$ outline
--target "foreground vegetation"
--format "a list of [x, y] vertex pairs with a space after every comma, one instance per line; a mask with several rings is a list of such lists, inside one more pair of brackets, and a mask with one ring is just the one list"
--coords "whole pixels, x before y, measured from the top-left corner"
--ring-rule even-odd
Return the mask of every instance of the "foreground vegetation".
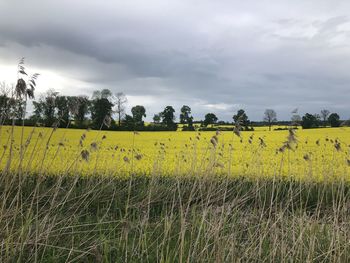
[[84, 177], [80, 176], [52, 176], [3, 174], [1, 178], [1, 208], [0, 233], [1, 237], [0, 254], [2, 262], [238, 262], [286, 261], [299, 262], [348, 262], [350, 258], [349, 194], [350, 186], [343, 181], [329, 183], [301, 182], [275, 179], [251, 180], [243, 178], [211, 177], [200, 178], [190, 177], [155, 177], [135, 176], [124, 179], [105, 176]]

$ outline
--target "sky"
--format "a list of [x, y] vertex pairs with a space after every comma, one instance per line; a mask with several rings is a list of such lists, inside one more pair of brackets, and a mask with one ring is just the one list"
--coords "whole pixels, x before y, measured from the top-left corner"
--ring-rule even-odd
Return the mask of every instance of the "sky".
[[190, 105], [195, 120], [203, 119], [206, 113], [213, 112], [222, 120], [231, 121], [234, 113], [241, 108], [245, 109], [250, 119], [257, 121], [262, 120], [265, 109], [270, 108], [276, 110], [278, 120], [289, 120], [294, 109], [298, 107], [299, 113], [319, 113], [323, 108], [339, 113], [342, 119], [350, 119], [350, 1], [346, 0], [253, 0], [238, 1], [186, 0], [73, 0], [25, 0], [0, 0], [0, 80], [10, 84], [16, 82], [17, 62], [24, 56], [28, 73], [41, 73], [37, 83], [36, 96], [51, 88], [65, 95], [91, 95], [94, 90], [109, 88], [113, 93], [124, 92], [128, 99], [128, 111], [134, 105], [145, 105], [148, 120], [168, 105], [174, 106], [178, 115], [182, 105]]

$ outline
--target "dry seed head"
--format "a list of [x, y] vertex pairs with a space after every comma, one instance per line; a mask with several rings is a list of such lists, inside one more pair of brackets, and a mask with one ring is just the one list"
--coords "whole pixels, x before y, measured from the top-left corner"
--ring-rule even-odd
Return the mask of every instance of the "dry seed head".
[[214, 147], [215, 149], [218, 143], [218, 138], [215, 134], [211, 139], [210, 141]]
[[335, 144], [334, 145], [335, 149], [338, 151], [342, 150], [341, 149], [341, 145], [340, 142], [336, 140]]
[[90, 154], [88, 150], [83, 150], [82, 149], [81, 154], [82, 159], [86, 161], [87, 163], [89, 160], [89, 158]]
[[140, 154], [136, 154], [135, 157], [135, 159], [140, 160], [141, 160], [143, 156]]
[[220, 168], [224, 168], [224, 165], [222, 163], [218, 162], [217, 162], [213, 165], [216, 167]]
[[123, 157], [124, 162], [129, 163], [130, 163], [130, 161], [128, 157], [126, 156]]
[[103, 122], [104, 125], [109, 128], [111, 126], [111, 122], [112, 120], [110, 116], [108, 115], [106, 115]]
[[241, 134], [240, 129], [237, 125], [235, 126], [233, 131], [236, 136], [241, 137]]
[[262, 147], [266, 147], [267, 146], [263, 139], [260, 137], [259, 138], [260, 144], [258, 144]]
[[297, 141], [296, 134], [294, 129], [289, 129], [288, 132], [289, 130], [288, 138], [287, 138], [289, 143], [297, 143]]
[[306, 161], [310, 161], [310, 156], [307, 154], [306, 153], [303, 157], [304, 160]]
[[282, 153], [285, 151], [286, 147], [285, 145], [284, 145], [277, 150]]
[[98, 148], [98, 146], [96, 142], [92, 142], [90, 145], [92, 150], [97, 150]]

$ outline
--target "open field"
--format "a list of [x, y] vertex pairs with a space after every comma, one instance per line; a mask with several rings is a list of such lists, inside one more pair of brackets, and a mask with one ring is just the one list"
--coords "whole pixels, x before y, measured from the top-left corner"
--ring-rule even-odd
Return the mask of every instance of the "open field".
[[[218, 135], [214, 132], [143, 132], [138, 133], [128, 132], [93, 131], [66, 129], [35, 128], [25, 127], [22, 134], [22, 128], [18, 127], [14, 128], [12, 151], [11, 155], [11, 127], [3, 126], [0, 132], [0, 167], [16, 171], [20, 167], [22, 171], [55, 174], [104, 174], [124, 176], [131, 173], [146, 175], [186, 175], [201, 176], [207, 174], [217, 174], [233, 176], [260, 177], [267, 177], [280, 176], [291, 178], [300, 178], [318, 180], [341, 178], [349, 179], [350, 169], [350, 128], [329, 128], [309, 130], [297, 130], [291, 138], [288, 131], [270, 131], [259, 130], [251, 132], [242, 132], [240, 137], [231, 132], [222, 132]], [[21, 150], [21, 141], [23, 146]]]

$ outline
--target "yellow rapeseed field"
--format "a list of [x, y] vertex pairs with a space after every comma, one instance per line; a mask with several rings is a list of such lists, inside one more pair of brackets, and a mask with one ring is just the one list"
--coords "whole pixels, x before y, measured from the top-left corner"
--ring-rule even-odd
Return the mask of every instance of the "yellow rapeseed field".
[[281, 131], [270, 131], [261, 128], [251, 132], [241, 132], [241, 137], [231, 132], [129, 132], [97, 131], [66, 129], [38, 128], [25, 127], [22, 134], [22, 127], [15, 127], [13, 134], [10, 126], [2, 126], [0, 133], [0, 166], [2, 170], [11, 169], [19, 169], [24, 172], [51, 174], [74, 174], [79, 173], [87, 176], [94, 173], [122, 176], [133, 174], [160, 175], [184, 175], [203, 176], [217, 174], [232, 176], [261, 177], [284, 176], [299, 179], [325, 180], [346, 179], [350, 177], [350, 128], [328, 128], [304, 130], [296, 130], [294, 135], [287, 130]]

